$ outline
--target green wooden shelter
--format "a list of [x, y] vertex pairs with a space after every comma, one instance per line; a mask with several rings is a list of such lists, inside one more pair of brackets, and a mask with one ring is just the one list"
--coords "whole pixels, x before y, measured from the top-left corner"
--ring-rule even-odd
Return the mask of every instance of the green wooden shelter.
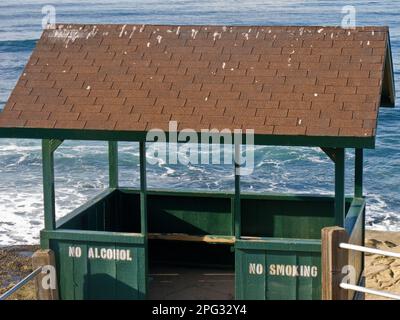
[[[363, 195], [363, 149], [375, 147], [379, 107], [394, 107], [395, 94], [389, 34], [387, 27], [360, 27], [350, 31], [336, 27], [101, 25], [63, 25], [44, 31], [4, 109], [0, 114], [0, 138], [42, 139], [45, 228], [41, 232], [41, 248], [51, 248], [55, 254], [60, 297], [66, 299], [124, 298], [141, 299], [149, 297], [152, 277], [148, 274], [152, 264], [222, 267], [234, 271], [236, 299], [321, 299], [321, 227], [342, 225], [351, 235], [355, 227], [363, 231], [366, 200]], [[335, 164], [335, 196], [307, 195], [281, 195], [262, 193], [244, 193], [240, 191], [240, 176], [236, 169], [234, 193], [203, 191], [149, 190], [146, 185], [146, 136], [152, 128], [164, 129], [168, 141], [176, 132], [168, 131], [170, 121], [176, 121], [178, 131], [189, 127], [200, 136], [202, 129], [254, 130], [254, 145], [320, 147]], [[54, 153], [64, 140], [86, 140], [109, 141], [109, 188], [87, 203], [56, 221], [54, 179]], [[121, 188], [118, 182], [118, 141], [138, 142], [140, 147], [140, 188]], [[353, 195], [345, 196], [345, 149], [355, 149], [355, 182]], [[235, 158], [239, 158], [240, 146], [235, 144]], [[361, 235], [356, 242], [364, 243]]]

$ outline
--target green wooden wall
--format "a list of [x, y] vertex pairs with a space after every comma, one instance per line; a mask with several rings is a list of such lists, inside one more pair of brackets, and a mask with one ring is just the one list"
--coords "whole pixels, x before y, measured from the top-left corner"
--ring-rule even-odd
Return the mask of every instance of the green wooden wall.
[[[321, 196], [300, 196], [294, 195], [282, 196], [267, 194], [241, 194], [241, 237], [234, 245], [151, 240], [147, 243], [145, 236], [140, 234], [140, 194], [138, 190], [128, 189], [110, 189], [58, 221], [56, 231], [42, 231], [42, 243], [47, 243], [56, 253], [57, 269], [59, 273], [60, 295], [62, 299], [142, 299], [146, 297], [148, 264], [171, 263], [186, 265], [221, 267], [235, 269], [236, 279], [235, 287], [237, 299], [320, 299], [321, 264], [320, 237], [321, 228], [334, 224], [334, 198]], [[148, 231], [154, 233], [184, 233], [194, 235], [213, 235], [234, 236], [234, 195], [230, 193], [182, 192], [152, 190], [147, 192], [148, 202]], [[129, 262], [103, 259], [90, 259], [87, 255], [89, 248], [123, 249], [132, 251], [135, 260]], [[273, 275], [270, 271], [271, 265], [298, 266], [313, 266], [319, 270], [316, 276]], [[70, 247], [81, 247], [82, 256], [78, 258], [69, 256]], [[250, 272], [250, 265], [262, 265], [262, 273]], [[351, 199], [346, 199], [345, 206], [348, 211]], [[250, 240], [246, 236], [259, 238]]]
[[[299, 241], [283, 246], [278, 243], [271, 245], [267, 240], [256, 242], [252, 241], [240, 241], [235, 244], [235, 291], [236, 299], [265, 300], [310, 300], [321, 299], [321, 262], [320, 241], [316, 240], [310, 243]], [[307, 271], [301, 272], [302, 268], [307, 268]]]
[[[320, 229], [326, 226], [334, 225], [334, 199], [327, 197], [283, 197], [267, 195], [255, 195], [243, 194], [241, 202], [241, 212], [242, 236], [276, 237], [283, 238], [320, 239]], [[148, 191], [148, 224], [149, 232], [160, 233], [182, 233], [196, 235], [234, 235], [233, 206], [232, 195], [224, 193], [211, 195], [192, 192], [188, 193]], [[123, 232], [140, 232], [140, 198], [137, 190], [122, 191], [114, 190], [101, 199], [92, 203], [81, 210], [74, 213], [59, 226], [64, 229], [72, 229], [106, 231]], [[349, 198], [346, 202], [346, 211], [350, 204]]]
[[[145, 263], [144, 246], [139, 244], [135, 245], [122, 244], [106, 242], [100, 242], [65, 240], [50, 240], [50, 246], [56, 255], [60, 299], [66, 300], [117, 299], [129, 299], [136, 300], [145, 299], [146, 293], [146, 288], [144, 272], [145, 268]], [[130, 250], [132, 257], [132, 261], [120, 261], [101, 259], [92, 259], [88, 258], [88, 252], [89, 248], [108, 249], [117, 249]], [[81, 257], [71, 257], [69, 254], [69, 249], [79, 247], [82, 253]]]

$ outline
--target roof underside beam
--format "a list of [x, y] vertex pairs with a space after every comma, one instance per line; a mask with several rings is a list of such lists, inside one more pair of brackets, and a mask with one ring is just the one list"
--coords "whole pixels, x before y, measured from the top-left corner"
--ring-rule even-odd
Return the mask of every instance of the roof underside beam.
[[[146, 141], [147, 132], [129, 131], [93, 130], [55, 129], [14, 128], [0, 128], [0, 138], [46, 139], [67, 140], [82, 140], [105, 141]], [[371, 136], [362, 137], [342, 136], [316, 136], [292, 135], [256, 134], [254, 137], [254, 145], [287, 146], [322, 147], [335, 148], [367, 148], [371, 149], [375, 148], [375, 137]], [[166, 142], [178, 142], [170, 139], [168, 132], [166, 132]], [[198, 141], [201, 141], [201, 133], [198, 133]], [[245, 134], [242, 141], [246, 141]], [[220, 142], [217, 138], [215, 141]]]
[[64, 140], [55, 139], [51, 139], [47, 141], [48, 145], [48, 146], [51, 152], [55, 152], [60, 145], [62, 144]]
[[335, 164], [336, 162], [336, 158], [337, 160], [336, 153], [337, 149], [333, 148], [325, 147], [321, 147], [321, 149]]

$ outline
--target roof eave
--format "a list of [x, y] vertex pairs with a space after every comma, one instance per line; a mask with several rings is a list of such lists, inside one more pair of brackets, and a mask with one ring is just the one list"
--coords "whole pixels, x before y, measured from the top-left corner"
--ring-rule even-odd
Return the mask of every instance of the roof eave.
[[[0, 128], [0, 138], [38, 139], [82, 140], [103, 141], [146, 141], [147, 132], [143, 131], [124, 131], [102, 130], [68, 129], [46, 128], [41, 129], [33, 128]], [[360, 137], [346, 136], [320, 136], [292, 135], [256, 134], [254, 137], [254, 145], [292, 146], [317, 147], [350, 148], [366, 148], [371, 149], [375, 148], [375, 136]], [[167, 141], [169, 141], [168, 132], [166, 135]]]

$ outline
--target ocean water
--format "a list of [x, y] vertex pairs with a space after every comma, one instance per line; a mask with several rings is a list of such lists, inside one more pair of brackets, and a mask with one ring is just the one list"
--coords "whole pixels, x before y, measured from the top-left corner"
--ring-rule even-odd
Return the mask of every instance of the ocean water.
[[[357, 25], [389, 25], [390, 29], [396, 82], [400, 84], [400, 1], [325, 1], [305, 0], [229, 1], [225, 0], [203, 1], [166, 0], [128, 1], [88, 1], [71, 0], [54, 2], [57, 23], [118, 23], [264, 25], [339, 25], [343, 17], [341, 10], [344, 5], [355, 5]], [[28, 140], [0, 139], [0, 246], [6, 245], [38, 242], [43, 216], [40, 141]], [[387, 230], [400, 230], [400, 109], [385, 109], [380, 111], [379, 125], [376, 149], [365, 151], [365, 193], [368, 199], [366, 227]], [[243, 179], [243, 190], [332, 194], [334, 187], [333, 165], [318, 148], [256, 147], [254, 174]], [[107, 145], [101, 142], [67, 141], [57, 150], [55, 163], [56, 185], [56, 208], [58, 217], [77, 207], [108, 186], [107, 167]], [[3, 107], [41, 33], [42, 7], [51, 3], [44, 1], [16, 1], [2, 0], [0, 4], [0, 109]], [[150, 188], [158, 187], [178, 189], [185, 188], [221, 190], [233, 190], [233, 172], [230, 166], [193, 165], [188, 167], [160, 163], [148, 167], [148, 183]], [[138, 146], [133, 143], [120, 143], [120, 178], [122, 186], [138, 186]], [[350, 150], [347, 155], [348, 167], [347, 177], [352, 177], [354, 155]], [[352, 193], [353, 180], [349, 178], [346, 182], [347, 193]], [[397, 106], [400, 101], [400, 93], [397, 93]]]

